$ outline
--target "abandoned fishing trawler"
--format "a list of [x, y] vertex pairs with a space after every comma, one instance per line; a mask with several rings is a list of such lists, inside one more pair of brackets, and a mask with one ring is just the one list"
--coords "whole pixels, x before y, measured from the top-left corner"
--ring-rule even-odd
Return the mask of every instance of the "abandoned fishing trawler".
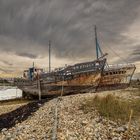
[[[112, 89], [125, 88], [129, 86], [133, 75], [136, 68], [134, 64], [127, 63], [125, 64], [117, 64], [109, 65], [106, 60], [106, 63], [104, 69], [101, 74], [101, 78], [99, 83], [98, 86], [97, 90], [99, 91], [100, 90], [108, 90]], [[95, 27], [95, 37], [96, 47], [97, 59], [99, 58], [99, 54], [101, 56], [103, 56], [103, 53], [101, 49], [100, 48], [97, 37], [96, 26]]]
[[59, 68], [52, 71], [51, 72], [50, 65], [50, 42], [49, 45], [49, 72], [44, 72], [42, 71], [44, 70], [35, 68], [34, 66], [28, 70], [24, 71], [24, 78], [15, 80], [15, 84], [24, 92], [24, 95], [32, 97], [37, 97], [40, 93], [42, 97], [51, 96], [74, 93], [90, 92], [94, 92], [97, 90], [106, 90], [104, 89], [127, 87], [129, 84], [131, 80], [133, 74], [135, 70], [135, 65], [131, 64], [112, 66], [108, 65], [106, 61], [106, 55], [108, 54], [103, 54], [103, 53], [99, 45], [97, 37], [96, 26], [95, 28], [95, 33], [96, 51], [97, 59], [93, 61], [81, 63], [76, 64], [71, 66], [67, 66], [63, 68]]

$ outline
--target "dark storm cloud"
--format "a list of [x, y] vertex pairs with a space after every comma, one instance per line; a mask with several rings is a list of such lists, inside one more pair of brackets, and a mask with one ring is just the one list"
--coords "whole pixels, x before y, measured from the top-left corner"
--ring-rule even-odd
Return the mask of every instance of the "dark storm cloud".
[[[53, 52], [57, 57], [62, 57], [75, 58], [94, 56], [94, 33], [93, 31], [95, 23], [99, 30], [99, 34], [101, 38], [101, 42], [105, 43], [106, 45], [111, 44], [111, 45], [116, 44], [121, 45], [125, 39], [127, 42], [127, 38], [121, 35], [122, 32], [126, 30], [134, 21], [138, 15], [138, 10], [140, 4], [140, 0], [134, 0], [132, 3], [132, 0], [115, 0], [117, 1], [109, 0], [0, 0], [0, 47], [1, 51], [11, 51], [20, 56], [28, 57], [33, 59], [40, 55], [43, 56], [47, 55], [47, 48], [48, 40], [52, 40]], [[28, 45], [25, 43], [28, 42]]]
[[140, 61], [140, 45], [135, 46], [133, 47], [135, 48], [131, 54], [127, 59], [128, 61], [132, 63], [132, 62], [136, 62]]
[[0, 60], [5, 64], [10, 66], [14, 65], [8, 61], [4, 60]]
[[7, 70], [3, 68], [0, 68], [0, 71], [6, 73], [13, 72], [9, 69], [7, 69]]
[[20, 53], [16, 54], [19, 56], [26, 57], [33, 59], [37, 58], [37, 56], [33, 54], [27, 53]]
[[0, 71], [5, 72], [7, 72], [5, 69], [1, 68], [0, 67]]
[[[139, 45], [137, 46], [136, 46], [132, 54], [132, 55], [136, 55], [137, 57], [137, 54], [140, 58], [140, 45]], [[139, 60], [140, 60], [140, 59], [139, 58]]]

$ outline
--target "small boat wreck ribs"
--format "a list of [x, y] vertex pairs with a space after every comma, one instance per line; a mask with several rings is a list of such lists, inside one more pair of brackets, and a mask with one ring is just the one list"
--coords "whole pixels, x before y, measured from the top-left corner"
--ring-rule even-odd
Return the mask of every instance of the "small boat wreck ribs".
[[[95, 33], [96, 51], [97, 59], [92, 61], [81, 63], [76, 64], [71, 66], [66, 66], [62, 68], [58, 68], [52, 71], [51, 72], [49, 67], [49, 71], [50, 72], [44, 72], [43, 69], [39, 69], [35, 67], [34, 66], [25, 71], [24, 72], [24, 78], [19, 79], [15, 79], [15, 85], [17, 85], [23, 92], [25, 96], [33, 97], [37, 97], [40, 91], [42, 97], [55, 96], [76, 93], [91, 92], [95, 92], [98, 90], [107, 90], [111, 89], [124, 88], [129, 86], [131, 79], [136, 68], [135, 65], [131, 64], [127, 64], [109, 65], [107, 64], [106, 57], [107, 54], [103, 54], [103, 53], [99, 45], [97, 37], [96, 26], [95, 28]], [[49, 66], [50, 66], [50, 60], [49, 62]], [[50, 50], [49, 48], [49, 52], [50, 54]]]

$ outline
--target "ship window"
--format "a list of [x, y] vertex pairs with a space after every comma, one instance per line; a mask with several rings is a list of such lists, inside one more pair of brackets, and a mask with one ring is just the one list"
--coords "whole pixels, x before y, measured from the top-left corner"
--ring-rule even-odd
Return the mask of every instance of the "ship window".
[[96, 62], [96, 66], [99, 66], [99, 64], [100, 63]]
[[123, 71], [123, 74], [127, 72], [125, 71]]

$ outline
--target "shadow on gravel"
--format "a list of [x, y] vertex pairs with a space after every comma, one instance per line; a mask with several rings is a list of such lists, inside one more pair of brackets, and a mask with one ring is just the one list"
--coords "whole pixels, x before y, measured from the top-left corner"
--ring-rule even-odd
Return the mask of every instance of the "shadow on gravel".
[[7, 113], [0, 115], [0, 131], [4, 128], [9, 128], [15, 126], [16, 123], [19, 123], [25, 120], [31, 115], [32, 115], [32, 113], [37, 111], [40, 107], [44, 105], [44, 103], [50, 100], [51, 99], [46, 99], [42, 101], [36, 101], [29, 103], [26, 105], [20, 107], [15, 110], [8, 113]]

